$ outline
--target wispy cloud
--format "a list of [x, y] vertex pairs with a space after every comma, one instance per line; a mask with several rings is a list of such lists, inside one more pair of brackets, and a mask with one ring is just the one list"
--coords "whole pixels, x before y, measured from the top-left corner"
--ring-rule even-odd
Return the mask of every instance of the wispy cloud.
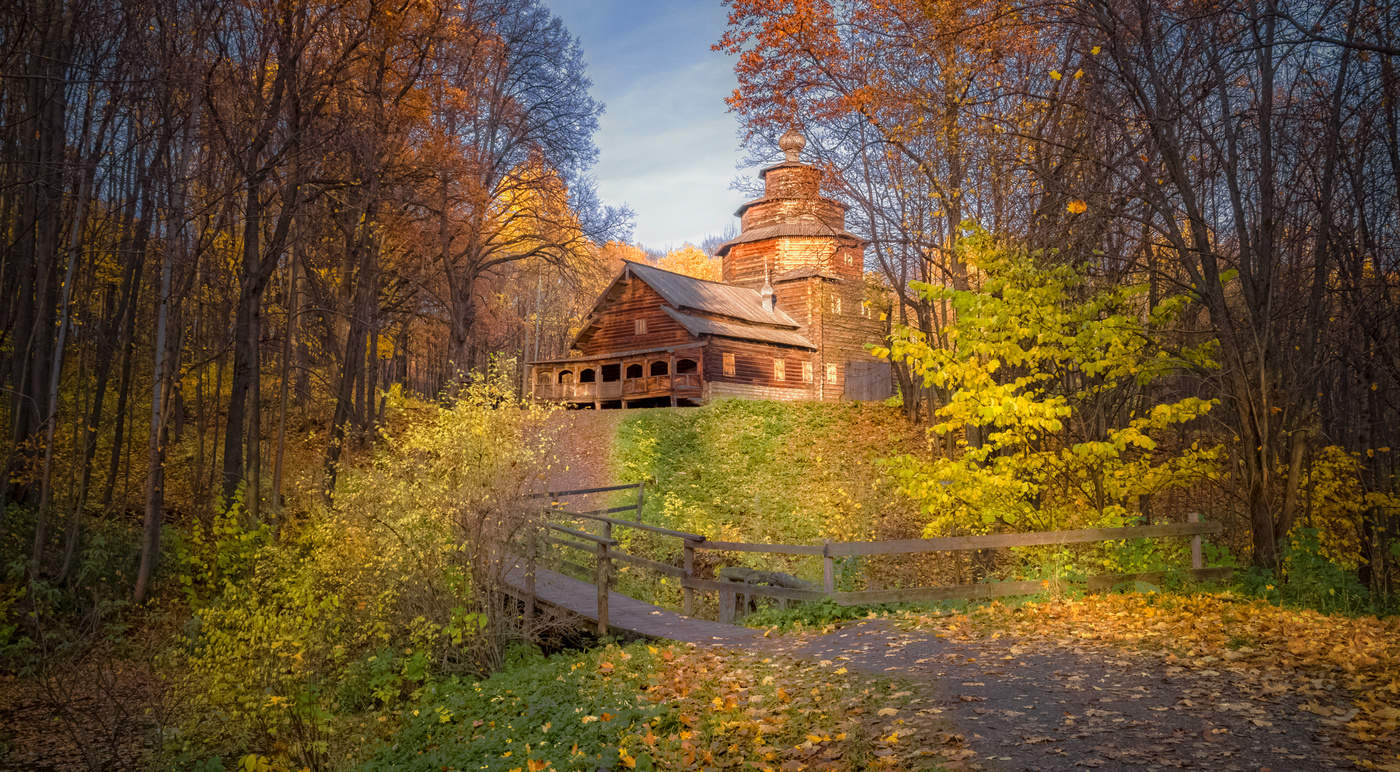
[[608, 106], [597, 138], [601, 154], [595, 171], [601, 196], [610, 203], [627, 203], [637, 214], [635, 239], [650, 246], [674, 246], [720, 232], [733, 223], [732, 214], [745, 196], [728, 188], [741, 157], [737, 122], [722, 101], [737, 85], [728, 58], [709, 49], [724, 28], [724, 8], [718, 3], [648, 2], [644, 0], [549, 0], [552, 8], [582, 42], [594, 86], [593, 95]]

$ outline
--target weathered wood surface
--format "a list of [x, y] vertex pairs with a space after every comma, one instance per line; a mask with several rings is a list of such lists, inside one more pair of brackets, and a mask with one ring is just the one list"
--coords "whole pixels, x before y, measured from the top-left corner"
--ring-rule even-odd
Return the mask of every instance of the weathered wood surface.
[[540, 492], [529, 494], [528, 498], [537, 498], [550, 497], [556, 499], [571, 496], [609, 492], [640, 488], [640, 484], [627, 484], [569, 490]]
[[824, 545], [794, 545], [709, 541], [699, 544], [697, 548], [715, 551], [757, 552], [780, 554], [835, 556], [904, 554], [1082, 543], [1132, 539], [1205, 535], [1219, 533], [1223, 525], [1215, 522], [1187, 522], [1156, 525], [987, 535], [859, 542], [834, 542]]
[[[628, 520], [609, 517], [589, 512], [574, 512], [563, 510], [557, 510], [559, 515], [576, 517], [613, 525], [626, 527], [651, 532], [684, 540], [699, 542], [705, 542], [705, 536], [689, 533], [643, 523], [638, 520]], [[607, 511], [635, 511], [633, 504], [625, 507], [617, 508]]]
[[[701, 644], [733, 644], [756, 640], [762, 637], [760, 632], [747, 628], [687, 617], [612, 591], [607, 600], [610, 629], [642, 636]], [[569, 611], [590, 620], [596, 620], [597, 590], [593, 583], [580, 581], [554, 571], [535, 567], [535, 590], [538, 603]], [[504, 572], [504, 580], [508, 588], [523, 597], [526, 585], [526, 567], [522, 560]]]
[[[584, 539], [593, 545], [553, 537], [546, 542], [594, 553], [595, 584], [576, 583], [593, 589], [596, 595], [589, 614], [582, 600], [567, 608], [597, 621], [600, 634], [608, 631], [613, 596], [609, 580], [616, 560], [681, 579], [684, 617], [629, 598], [629, 603], [644, 606], [646, 615], [662, 614], [688, 620], [695, 610], [695, 592], [717, 592], [721, 624], [733, 621], [737, 600], [767, 597], [780, 602], [829, 600], [842, 605], [931, 602], [955, 599], [982, 599], [1037, 594], [1053, 587], [1051, 583], [1039, 580], [1008, 581], [981, 584], [840, 592], [835, 591], [835, 556], [905, 554], [1112, 541], [1143, 538], [1191, 537], [1191, 568], [1135, 574], [1112, 574], [1087, 577], [1083, 585], [1092, 592], [1136, 581], [1161, 582], [1175, 577], [1208, 580], [1228, 577], [1230, 568], [1203, 568], [1202, 535], [1220, 533], [1222, 524], [1201, 522], [1198, 514], [1192, 514], [1187, 522], [1148, 526], [866, 542], [825, 542], [821, 546], [711, 541], [702, 536], [597, 514], [554, 509], [554, 513], [598, 522], [602, 534], [595, 535], [550, 523], [548, 528]], [[695, 575], [695, 550], [702, 550], [815, 556], [822, 559], [822, 589], [785, 587], [706, 579]], [[612, 536], [613, 526], [636, 528], [676, 538], [683, 542], [683, 567], [624, 553]], [[625, 622], [620, 629], [650, 634], [627, 627]]]

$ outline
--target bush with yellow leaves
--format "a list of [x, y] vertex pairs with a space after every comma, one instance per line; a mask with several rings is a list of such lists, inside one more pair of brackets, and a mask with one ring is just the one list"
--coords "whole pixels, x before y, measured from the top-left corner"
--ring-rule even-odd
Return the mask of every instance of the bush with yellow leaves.
[[484, 674], [499, 667], [508, 642], [528, 634], [500, 586], [511, 539], [532, 525], [523, 494], [534, 487], [548, 460], [547, 409], [516, 401], [505, 372], [478, 380], [447, 407], [395, 405], [420, 414], [399, 435], [387, 436], [369, 464], [345, 471], [334, 504], [285, 523], [274, 537], [263, 525], [240, 526], [229, 515], [204, 549], [207, 554], [231, 554], [219, 576], [188, 580], [195, 614], [179, 647], [166, 658], [180, 713], [167, 748], [176, 764], [217, 756], [257, 754], [312, 770], [344, 765], [394, 728], [385, 719], [435, 679], [447, 674]]
[[979, 232], [961, 242], [960, 255], [981, 285], [963, 292], [923, 284], [917, 288], [928, 300], [950, 304], [955, 319], [945, 331], [951, 347], [935, 346], [918, 329], [897, 328], [889, 347], [876, 349], [875, 354], [906, 363], [945, 396], [932, 433], [949, 452], [941, 457], [902, 455], [889, 464], [902, 492], [920, 504], [927, 518], [926, 536], [938, 536], [997, 531], [1028, 531], [1126, 525], [1136, 519], [1139, 497], [1186, 486], [1217, 474], [1218, 448], [1202, 442], [1180, 442], [1184, 430], [1211, 410], [1216, 401], [1190, 396], [1154, 401], [1149, 385], [1187, 370], [1212, 368], [1213, 341], [1181, 346], [1167, 345], [1165, 333], [1186, 303], [1184, 297], [1168, 298], [1148, 308], [1145, 286], [1097, 287], [1067, 264], [1039, 264], [1036, 257]]

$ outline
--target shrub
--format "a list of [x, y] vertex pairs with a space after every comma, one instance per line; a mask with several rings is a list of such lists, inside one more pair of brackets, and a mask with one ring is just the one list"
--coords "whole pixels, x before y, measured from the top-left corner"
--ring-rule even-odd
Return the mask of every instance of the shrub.
[[210, 533], [189, 535], [182, 582], [195, 614], [180, 647], [166, 659], [182, 702], [182, 723], [170, 733], [173, 762], [250, 755], [317, 769], [346, 764], [377, 734], [393, 729], [374, 718], [416, 700], [438, 679], [455, 675], [482, 675], [500, 667], [508, 642], [528, 635], [499, 583], [513, 537], [531, 524], [522, 493], [534, 487], [546, 463], [546, 410], [511, 399], [507, 375], [484, 377], [444, 408], [398, 403], [396, 409], [420, 412], [400, 433], [386, 437], [368, 465], [345, 469], [334, 505], [288, 520], [275, 536], [264, 524], [246, 523], [237, 505], [216, 519]]
[[1194, 444], [1170, 450], [1164, 442], [1173, 431], [1207, 413], [1215, 402], [1192, 397], [1154, 403], [1147, 398], [1146, 385], [1187, 368], [1211, 366], [1212, 343], [1173, 351], [1159, 346], [1159, 332], [1173, 321], [1186, 301], [1178, 297], [1144, 309], [1145, 286], [1094, 288], [1069, 266], [1041, 267], [1032, 255], [1004, 246], [982, 232], [960, 242], [960, 255], [981, 278], [981, 287], [960, 292], [922, 284], [918, 289], [927, 299], [951, 303], [955, 318], [946, 331], [952, 348], [936, 348], [916, 329], [900, 328], [889, 347], [875, 353], [910, 364], [925, 382], [947, 395], [932, 432], [956, 448], [949, 457], [930, 460], [909, 454], [892, 459], [891, 468], [902, 492], [918, 502], [927, 517], [927, 536], [998, 530], [1042, 530], [1127, 524], [1138, 497], [1175, 488], [1213, 474], [1219, 449]]

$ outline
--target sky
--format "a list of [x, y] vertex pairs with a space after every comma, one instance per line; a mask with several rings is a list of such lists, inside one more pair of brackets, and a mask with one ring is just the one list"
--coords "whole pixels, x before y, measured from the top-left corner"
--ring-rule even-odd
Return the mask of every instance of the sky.
[[672, 248], [738, 227], [733, 212], [747, 197], [729, 186], [735, 176], [756, 174], [757, 168], [738, 169], [742, 156], [738, 123], [723, 101], [737, 85], [729, 56], [709, 50], [725, 28], [726, 10], [719, 0], [545, 0], [582, 44], [595, 99], [606, 104], [596, 138], [600, 157], [594, 169], [601, 198], [609, 205], [628, 205], [635, 211], [634, 241], [651, 248]]

